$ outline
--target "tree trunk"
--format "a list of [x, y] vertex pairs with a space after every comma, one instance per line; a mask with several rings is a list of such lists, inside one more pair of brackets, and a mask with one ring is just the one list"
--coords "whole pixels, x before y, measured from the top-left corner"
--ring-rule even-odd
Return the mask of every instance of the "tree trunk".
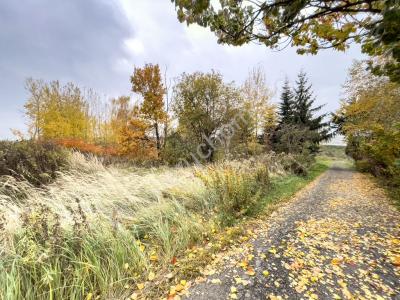
[[154, 126], [155, 126], [156, 139], [157, 153], [158, 151], [157, 155], [159, 156], [160, 152], [159, 154], [161, 147], [160, 138], [159, 131], [159, 127], [157, 121]]

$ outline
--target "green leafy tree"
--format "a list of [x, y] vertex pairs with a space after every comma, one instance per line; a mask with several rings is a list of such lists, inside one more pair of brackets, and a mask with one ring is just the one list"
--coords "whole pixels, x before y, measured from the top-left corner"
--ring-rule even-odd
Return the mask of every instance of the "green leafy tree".
[[220, 74], [214, 71], [210, 73], [204, 73], [198, 72], [191, 74], [183, 73], [174, 89], [174, 111], [179, 123], [178, 130], [186, 141], [188, 148], [200, 158], [209, 161], [213, 160], [216, 147], [219, 142], [218, 136], [221, 132], [223, 125], [228, 123], [234, 116], [235, 112], [236, 99], [240, 97], [239, 91], [231, 84], [225, 84]]
[[334, 0], [330, 1], [320, 0], [294, 0], [290, 1], [278, 0], [267, 0], [219, 1], [219, 6], [208, 0], [189, 1], [185, 0], [172, 0], [177, 8], [178, 19], [188, 24], [195, 23], [205, 27], [209, 27], [218, 37], [218, 42], [236, 45], [242, 45], [254, 41], [258, 42], [272, 48], [284, 47], [289, 44], [296, 47], [299, 54], [308, 53], [315, 54], [321, 49], [332, 48], [343, 52], [351, 42], [361, 43], [364, 52], [373, 56], [382, 55], [390, 59], [377, 66], [376, 70], [390, 75], [393, 80], [400, 80], [399, 70], [400, 58], [400, 5], [398, 0], [368, 0], [350, 1]]

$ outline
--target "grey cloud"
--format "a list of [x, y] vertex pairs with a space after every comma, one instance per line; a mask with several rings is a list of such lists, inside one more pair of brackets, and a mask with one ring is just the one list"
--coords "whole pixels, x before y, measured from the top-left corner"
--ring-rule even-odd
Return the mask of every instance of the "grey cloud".
[[31, 76], [48, 80], [55, 79], [66, 81], [73, 81], [82, 85], [100, 89], [105, 92], [112, 92], [127, 85], [122, 82], [128, 79], [119, 74], [112, 74], [116, 60], [127, 55], [123, 47], [123, 41], [132, 35], [131, 27], [121, 9], [115, 2], [104, 0], [28, 0], [24, 1], [2, 0], [0, 4], [0, 100], [1, 107], [0, 114], [0, 137], [8, 136], [8, 127], [21, 127], [21, 109], [26, 97], [23, 87], [25, 78]]

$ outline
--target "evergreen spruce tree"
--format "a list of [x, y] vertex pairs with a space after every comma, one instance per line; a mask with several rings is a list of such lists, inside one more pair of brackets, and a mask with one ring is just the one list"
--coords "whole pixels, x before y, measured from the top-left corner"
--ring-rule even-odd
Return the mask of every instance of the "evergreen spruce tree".
[[329, 123], [323, 121], [327, 114], [316, 116], [315, 115], [324, 105], [314, 107], [315, 98], [312, 92], [312, 85], [308, 83], [308, 80], [304, 71], [299, 73], [295, 89], [291, 89], [287, 78], [284, 84], [281, 96], [281, 101], [279, 108], [280, 121], [271, 139], [275, 151], [291, 153], [297, 153], [307, 151], [313, 153], [317, 151], [320, 142], [331, 137], [329, 130]]
[[289, 81], [287, 77], [282, 88], [282, 91], [280, 99], [281, 99], [281, 103], [279, 105], [279, 112], [280, 120], [279, 124], [284, 124], [291, 123], [293, 120], [294, 114], [293, 116], [294, 103], [292, 90], [289, 84]]
[[315, 100], [312, 91], [312, 85], [308, 83], [308, 80], [305, 72], [300, 72], [297, 79], [296, 83], [296, 87], [294, 90], [294, 108], [293, 113], [294, 123], [300, 126], [306, 127], [310, 130], [316, 132], [315, 138], [311, 142], [317, 146], [321, 141], [329, 139], [331, 136], [329, 132], [329, 123], [323, 121], [327, 114], [323, 114], [315, 117], [314, 114], [322, 109], [323, 105], [313, 107]]

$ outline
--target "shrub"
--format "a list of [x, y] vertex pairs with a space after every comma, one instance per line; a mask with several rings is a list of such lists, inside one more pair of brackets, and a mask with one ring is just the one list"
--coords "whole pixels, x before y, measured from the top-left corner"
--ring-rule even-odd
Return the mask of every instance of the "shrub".
[[204, 171], [197, 172], [197, 176], [199, 177], [215, 196], [215, 207], [221, 218], [221, 222], [225, 225], [231, 225], [235, 220], [248, 214], [253, 206], [262, 198], [269, 184], [268, 168], [263, 165], [254, 166], [249, 169], [230, 165], [226, 165], [209, 167]]
[[67, 167], [67, 152], [56, 145], [52, 143], [42, 143], [31, 141], [0, 141], [0, 176], [5, 175], [11, 176], [20, 180], [24, 179], [37, 186], [51, 182], [55, 179], [58, 171]]
[[55, 143], [66, 148], [75, 150], [79, 151], [83, 153], [88, 153], [93, 154], [99, 156], [115, 156], [118, 154], [116, 148], [111, 146], [106, 146], [90, 143], [87, 142], [81, 139], [71, 139], [73, 138], [68, 139], [64, 138], [66, 139], [60, 139], [54, 140]]

